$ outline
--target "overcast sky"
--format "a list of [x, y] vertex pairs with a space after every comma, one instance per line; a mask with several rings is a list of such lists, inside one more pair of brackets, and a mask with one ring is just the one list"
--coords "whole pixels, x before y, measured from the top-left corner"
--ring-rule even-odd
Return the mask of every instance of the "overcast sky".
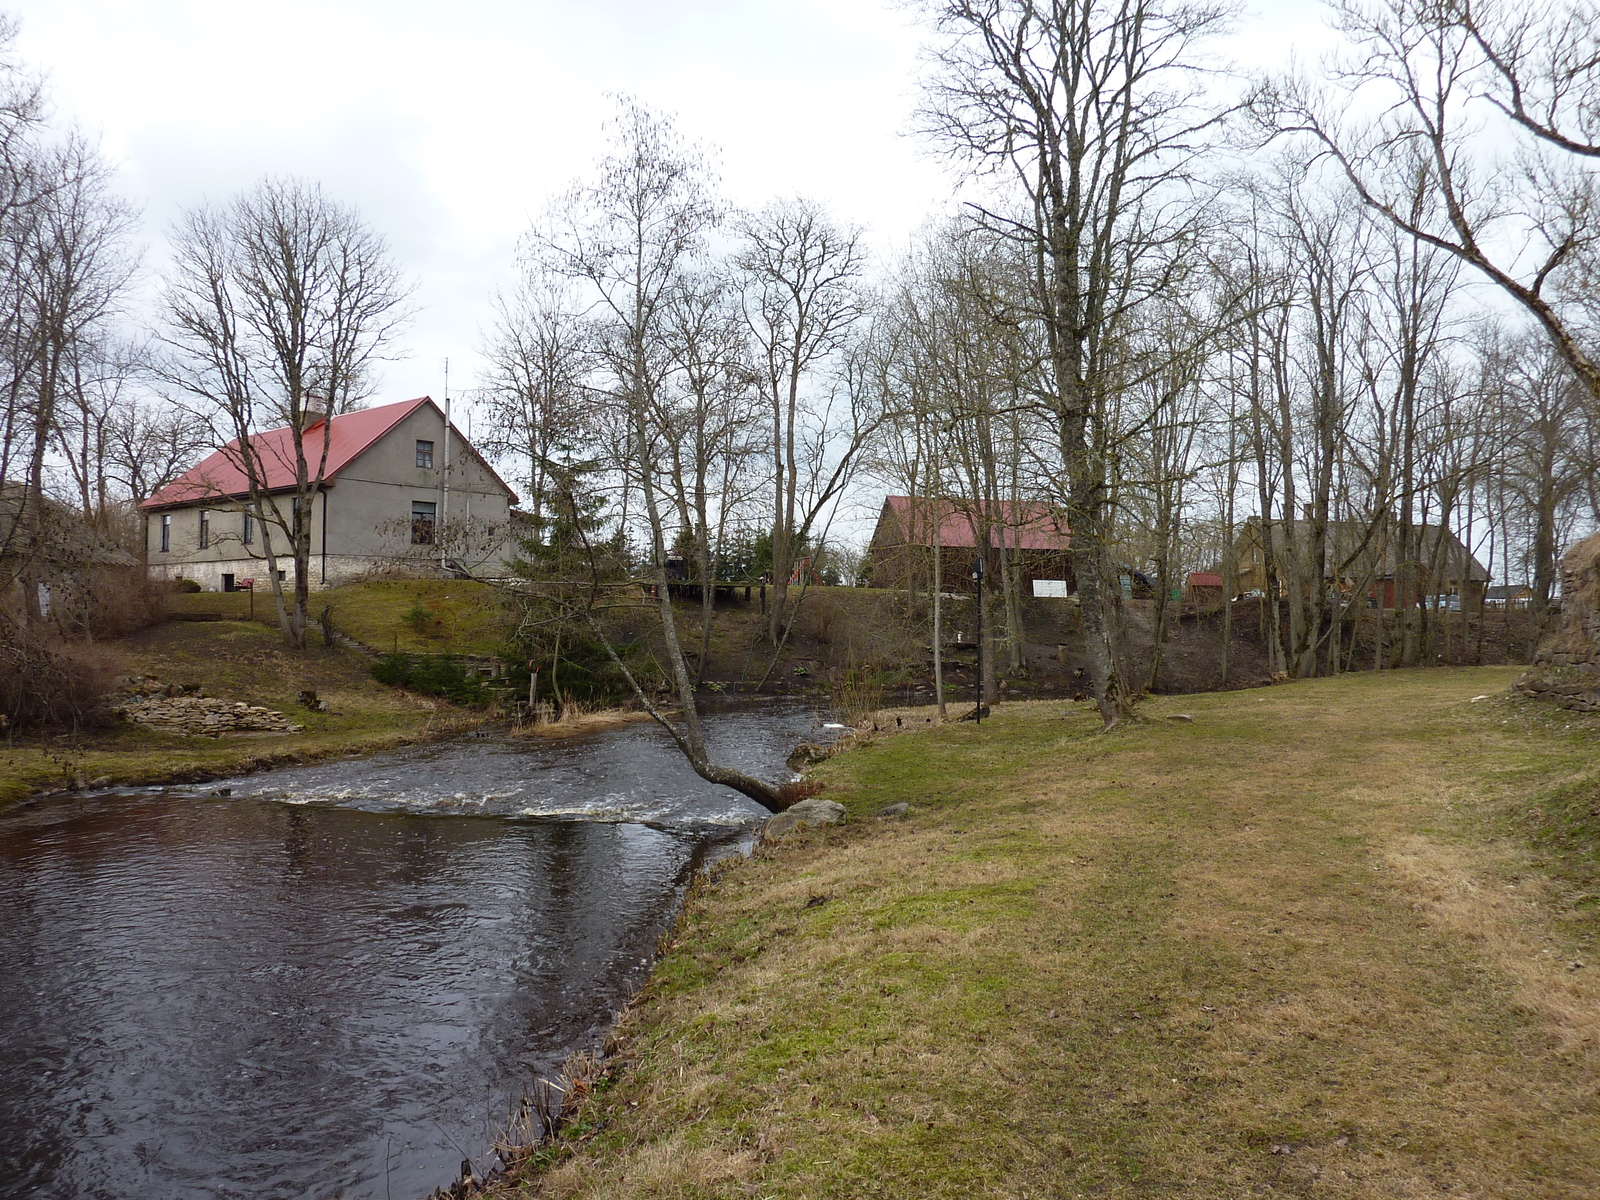
[[[268, 173], [317, 178], [385, 235], [416, 286], [417, 316], [404, 340], [405, 359], [388, 365], [375, 403], [444, 392], [444, 359], [451, 359], [451, 392], [460, 397], [473, 386], [494, 290], [510, 284], [517, 237], [552, 196], [588, 169], [600, 151], [612, 94], [625, 91], [674, 116], [684, 133], [717, 149], [726, 195], [736, 204], [755, 206], [773, 196], [803, 193], [821, 200], [840, 218], [867, 226], [874, 248], [889, 254], [931, 215], [952, 208], [958, 187], [907, 133], [916, 95], [921, 35], [906, 7], [872, 0], [459, 0], [449, 6], [405, 0], [276, 0], [248, 5], [227, 0], [12, 0], [24, 61], [45, 73], [58, 114], [99, 138], [129, 198], [142, 207], [151, 268], [161, 265], [164, 233], [181, 207], [238, 193]], [[1316, 0], [1249, 5], [1224, 53], [1245, 68], [1269, 67], [1318, 54], [1328, 41]]]

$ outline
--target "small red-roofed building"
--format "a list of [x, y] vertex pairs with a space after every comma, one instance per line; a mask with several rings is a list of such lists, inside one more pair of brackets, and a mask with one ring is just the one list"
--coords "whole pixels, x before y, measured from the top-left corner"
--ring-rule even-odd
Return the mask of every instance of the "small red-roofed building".
[[1004, 546], [1008, 560], [1016, 564], [1023, 595], [1066, 595], [1076, 591], [1070, 557], [1070, 532], [1061, 513], [1041, 502], [1001, 502], [992, 506], [964, 499], [933, 499], [887, 496], [884, 502], [869, 548], [872, 564], [871, 587], [931, 586], [934, 546], [939, 548], [941, 587], [947, 591], [972, 591], [971, 567], [983, 538], [996, 552]]
[[1196, 604], [1220, 604], [1224, 598], [1224, 579], [1220, 572], [1197, 572], [1188, 573], [1185, 588], [1185, 599]]
[[[439, 571], [480, 576], [503, 575], [516, 547], [511, 536], [511, 507], [518, 502], [514, 492], [453, 425], [447, 433], [444, 412], [427, 396], [332, 417], [327, 432], [327, 458], [311, 517], [311, 588], [322, 588], [381, 570]], [[237, 440], [221, 448], [140, 504], [146, 520], [146, 561], [152, 578], [194, 580], [207, 590], [232, 590], [254, 580], [267, 589], [263, 522], [249, 513], [249, 484]], [[291, 431], [286, 427], [254, 434], [251, 443], [265, 491], [286, 509], [295, 489], [296, 463]], [[269, 529], [279, 568], [292, 580], [293, 556], [282, 529]], [[320, 456], [324, 444], [319, 420], [304, 435], [307, 457]]]

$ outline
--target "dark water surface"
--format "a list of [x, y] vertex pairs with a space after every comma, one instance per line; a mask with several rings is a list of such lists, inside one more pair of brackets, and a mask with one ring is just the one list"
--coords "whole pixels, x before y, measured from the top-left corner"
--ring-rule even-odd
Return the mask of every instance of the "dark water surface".
[[[487, 1166], [486, 1142], [525, 1088], [602, 1032], [619, 1003], [644, 978], [657, 935], [673, 916], [684, 885], [705, 856], [734, 848], [763, 814], [755, 805], [695, 778], [658, 729], [637, 725], [561, 745], [477, 739], [275, 772], [198, 788], [103, 794], [0, 818], [0, 1195], [60, 1198], [361, 1197], [409, 1200], [452, 1178], [463, 1157]], [[783, 759], [797, 741], [819, 736], [813, 711], [775, 704], [716, 715], [711, 731], [724, 756], [773, 781], [784, 777]], [[226, 800], [204, 794], [231, 785]]]

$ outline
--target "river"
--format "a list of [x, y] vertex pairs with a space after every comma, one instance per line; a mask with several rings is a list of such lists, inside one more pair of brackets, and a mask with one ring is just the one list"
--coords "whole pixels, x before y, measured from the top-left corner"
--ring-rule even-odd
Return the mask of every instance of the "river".
[[[634, 724], [561, 744], [476, 737], [178, 789], [120, 790], [52, 801], [0, 818], [0, 1194], [67, 1200], [258, 1198], [412, 1200], [454, 1177], [464, 1157], [483, 1169], [491, 1136], [526, 1088], [602, 1035], [614, 1012], [647, 975], [657, 937], [673, 918], [685, 885], [708, 856], [735, 851], [764, 813], [742, 797], [697, 780], [659, 728]], [[776, 782], [795, 743], [820, 736], [818, 713], [792, 703], [733, 708], [710, 718], [711, 741], [721, 757]]]

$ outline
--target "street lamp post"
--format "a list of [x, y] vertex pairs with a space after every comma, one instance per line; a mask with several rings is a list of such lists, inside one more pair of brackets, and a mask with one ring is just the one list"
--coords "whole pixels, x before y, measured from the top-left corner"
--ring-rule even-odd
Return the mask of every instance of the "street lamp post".
[[984, 562], [981, 555], [973, 559], [971, 575], [976, 584], [976, 595], [978, 610], [975, 722], [981, 725], [982, 710], [984, 695], [984, 659], [986, 639], [985, 632], [985, 607], [983, 594]]

